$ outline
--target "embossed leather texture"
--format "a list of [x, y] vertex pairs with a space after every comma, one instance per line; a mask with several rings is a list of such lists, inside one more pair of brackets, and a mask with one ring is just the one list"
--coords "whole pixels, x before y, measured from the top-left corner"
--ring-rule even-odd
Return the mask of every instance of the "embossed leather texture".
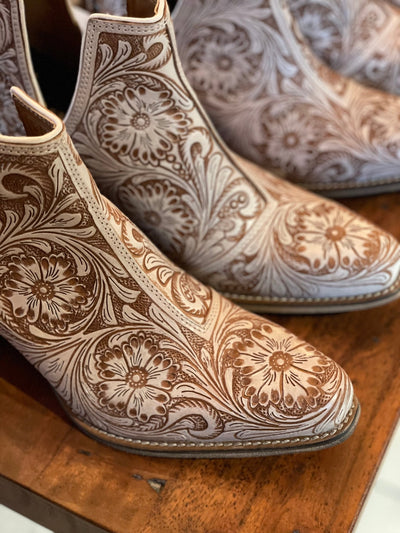
[[352, 310], [380, 304], [399, 296], [400, 248], [395, 239], [345, 208], [293, 186], [230, 152], [219, 138], [183, 74], [176, 50], [172, 25], [166, 3], [162, 0], [157, 5], [153, 17], [136, 18], [93, 15], [89, 21], [85, 37], [77, 89], [66, 120], [67, 128], [102, 192], [122, 209], [166, 253], [195, 277], [219, 290], [231, 299], [253, 310], [283, 312], [318, 312]]
[[11, 135], [19, 135], [24, 133], [24, 129], [18, 117], [10, 96], [10, 87], [14, 85], [23, 88], [30, 96], [43, 103], [43, 99], [36, 78], [32, 74], [33, 70], [24, 19], [24, 2], [10, 1], [0, 1], [0, 133]]
[[86, 10], [92, 13], [108, 13], [114, 15], [118, 15], [127, 16], [127, 0], [85, 0], [81, 3]]
[[[400, 94], [400, 10], [384, 0], [288, 0], [288, 4], [311, 48], [318, 56], [334, 69], [366, 85], [396, 94]], [[91, 13], [99, 12], [117, 15], [127, 15], [126, 0], [83, 0], [82, 5]], [[393, 0], [392, 4], [400, 6], [400, 0]]]
[[285, 0], [179, 0], [174, 18], [179, 51], [185, 72], [220, 133], [231, 148], [249, 159], [302, 186], [334, 196], [359, 195], [400, 189], [400, 138], [398, 124], [400, 113], [400, 101], [398, 97], [368, 88], [334, 72], [312, 54], [291, 13]]
[[367, 85], [396, 94], [400, 94], [400, 10], [384, 0], [289, 0], [289, 5], [302, 31], [314, 52], [334, 69]]
[[14, 97], [28, 137], [0, 136], [0, 331], [49, 381], [69, 414], [84, 431], [108, 444], [138, 453], [197, 457], [262, 455], [314, 449], [331, 445], [347, 437], [357, 423], [358, 407], [349, 378], [337, 364], [307, 343], [273, 323], [239, 308], [209, 288], [202, 285], [170, 262], [117, 208], [101, 195], [75, 149], [61, 121], [17, 89], [13, 89]]

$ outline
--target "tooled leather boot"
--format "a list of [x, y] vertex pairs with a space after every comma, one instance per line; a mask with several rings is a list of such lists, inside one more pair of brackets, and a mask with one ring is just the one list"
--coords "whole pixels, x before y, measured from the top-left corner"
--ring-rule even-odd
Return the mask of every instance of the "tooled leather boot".
[[334, 72], [314, 56], [296, 24], [285, 0], [178, 0], [174, 18], [180, 55], [185, 72], [220, 133], [230, 146], [239, 153], [285, 178], [303, 186], [333, 196], [351, 196], [400, 190], [400, 131], [398, 125], [400, 113], [400, 98], [367, 88]]
[[344, 75], [349, 76], [364, 84], [396, 94], [400, 94], [400, 10], [384, 0], [320, 0], [289, 0], [289, 6], [313, 51], [333, 68]]
[[[95, 15], [89, 21], [83, 46], [82, 59], [76, 92], [66, 119], [66, 125], [101, 189], [144, 229], [161, 248], [198, 278], [212, 285], [232, 299], [254, 310], [313, 312], [351, 309], [377, 302], [374, 291], [398, 292], [399, 250], [397, 243], [362, 219], [338, 205], [319, 198], [283, 182], [230, 152], [221, 141], [197, 100], [182, 71], [176, 49], [173, 30], [166, 3], [162, 0], [154, 7], [152, 2], [134, 2], [134, 16], [139, 4], [148, 8], [136, 18]], [[386, 278], [383, 286], [373, 288], [377, 280], [381, 283], [383, 270]]]
[[14, 137], [0, 135], [0, 331], [51, 384], [69, 416], [84, 432], [105, 443], [124, 450], [147, 455], [186, 457], [212, 457], [265, 455], [323, 448], [342, 441], [351, 433], [358, 419], [358, 405], [349, 378], [339, 366], [320, 352], [277, 325], [243, 310], [196, 281], [165, 258], [119, 210], [100, 194], [59, 119], [18, 89], [13, 89], [13, 96], [27, 136]]
[[118, 17], [100, 14], [91, 17], [86, 31], [76, 92], [66, 118], [67, 128], [101, 190], [142, 228], [162, 250], [197, 278], [219, 290], [234, 301], [255, 311], [292, 312], [323, 312], [351, 310], [377, 305], [399, 297], [400, 250], [395, 239], [345, 208], [290, 185], [229, 151], [218, 136], [183, 74], [176, 49], [167, 3], [163, 0], [156, 5], [152, 2], [134, 2], [132, 17]]

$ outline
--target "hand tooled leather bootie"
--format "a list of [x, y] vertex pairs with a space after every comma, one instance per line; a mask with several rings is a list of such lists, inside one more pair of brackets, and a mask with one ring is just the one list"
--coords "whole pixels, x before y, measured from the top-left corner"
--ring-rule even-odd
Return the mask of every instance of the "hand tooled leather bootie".
[[349, 310], [377, 305], [398, 297], [400, 289], [400, 249], [395, 239], [346, 209], [296, 188], [229, 152], [216, 134], [182, 72], [176, 50], [172, 27], [165, 0], [161, 0], [155, 8], [153, 2], [135, 2], [136, 18], [95, 15], [89, 21], [84, 42], [78, 84], [66, 121], [67, 128], [101, 190], [141, 227], [166, 253], [193, 275], [222, 292], [231, 299], [253, 310], [280, 312], [327, 312]]
[[183, 457], [214, 457], [264, 455], [316, 449], [332, 445], [346, 438], [354, 428], [358, 415], [358, 406], [349, 378], [337, 364], [281, 327], [243, 310], [193, 279], [168, 261], [120, 211], [101, 195], [73, 146], [61, 121], [19, 90], [13, 89], [14, 99], [28, 137], [0, 136], [0, 230], [1, 234], [0, 297], [0, 332], [38, 369], [54, 388], [68, 414], [83, 431], [105, 443], [135, 453]]
[[367, 85], [396, 94], [400, 94], [400, 10], [383, 0], [307, 0], [289, 0], [290, 9], [298, 21], [301, 30], [314, 52], [334, 69]]
[[301, 34], [284, 0], [179, 0], [174, 18], [179, 51], [185, 72], [220, 133], [232, 148], [246, 157], [300, 185], [333, 196], [348, 196], [400, 190], [400, 131], [397, 123], [400, 112], [400, 98], [364, 87], [332, 71], [313, 55]]

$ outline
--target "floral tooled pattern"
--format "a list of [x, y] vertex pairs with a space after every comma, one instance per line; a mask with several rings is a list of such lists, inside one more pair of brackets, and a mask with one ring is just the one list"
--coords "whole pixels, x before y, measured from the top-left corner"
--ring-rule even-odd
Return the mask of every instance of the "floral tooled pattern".
[[233, 349], [234, 366], [240, 370], [240, 382], [243, 389], [243, 394], [253, 408], [267, 408], [272, 405], [287, 413], [311, 412], [317, 404], [326, 401], [324, 389], [325, 384], [330, 381], [334, 366], [329, 359], [320, 352], [293, 336], [289, 336], [282, 340], [276, 340], [273, 335], [274, 327], [265, 323], [258, 329], [253, 329], [248, 339], [234, 344]]
[[[351, 409], [353, 398], [351, 384], [344, 372], [332, 362], [331, 378], [319, 381], [315, 388], [324, 392], [297, 412], [277, 403], [274, 409], [262, 410], [251, 394], [251, 384], [256, 387], [259, 377], [250, 375], [234, 353], [243, 343], [246, 347], [242, 357], [254, 358], [260, 363], [263, 349], [272, 373], [280, 364], [279, 358], [268, 357], [268, 346], [275, 346], [293, 355], [293, 365], [300, 365], [301, 341], [296, 352], [286, 331], [233, 305], [170, 263], [122, 213], [99, 193], [84, 166], [76, 159], [65, 133], [61, 133], [50, 151], [45, 141], [27, 148], [11, 146], [6, 156], [3, 150], [9, 143], [0, 141], [0, 311], [2, 332], [48, 380], [76, 418], [114, 438], [125, 439], [128, 446], [135, 440], [173, 445], [175, 452], [194, 444], [214, 445], [229, 442], [231, 447], [245, 448], [248, 442], [257, 439], [278, 441], [283, 438], [313, 437], [319, 440], [328, 431], [337, 431]], [[320, 373], [310, 357], [308, 373], [300, 373], [291, 393], [294, 398], [300, 397], [304, 388], [311, 388], [310, 377]], [[263, 328], [264, 341], [258, 343], [257, 332]], [[308, 362], [301, 360], [302, 370]]]
[[400, 51], [400, 12], [381, 0], [357, 0], [350, 2], [343, 0], [335, 0], [328, 2], [321, 0], [289, 0], [290, 7], [299, 24], [302, 31], [314, 51], [333, 68], [347, 76], [351, 76], [362, 83], [393, 93], [400, 94], [400, 71], [399, 67]]
[[[386, 115], [399, 116], [400, 101], [392, 96], [361, 86], [329, 69], [312, 54], [289, 10], [286, 0], [246, 0], [242, 2], [231, 2], [227, 0], [182, 0], [175, 18], [178, 46], [185, 71], [221, 134], [231, 147], [244, 156], [290, 180], [311, 189], [327, 191], [344, 191], [355, 187], [361, 193], [363, 187], [389, 183], [400, 183], [398, 173], [400, 142], [398, 135], [394, 136]], [[224, 69], [207, 69], [202, 61], [203, 56], [207, 58], [207, 64], [218, 61], [218, 54], [225, 50], [228, 42], [233, 47], [238, 35], [244, 34], [250, 44], [246, 50], [237, 51], [244, 62], [249, 55], [259, 55], [258, 79], [246, 78], [249, 84], [237, 89], [233, 105], [229, 93], [225, 94], [217, 88], [227, 78]], [[351, 10], [356, 2], [307, 2], [292, 0], [292, 7], [296, 5], [301, 13], [312, 10], [317, 3], [324, 4], [326, 10], [336, 10], [339, 3]], [[369, 18], [366, 13], [364, 22], [355, 17], [362, 27], [367, 27]], [[393, 39], [387, 39], [388, 46], [395, 48]], [[299, 129], [302, 129], [301, 142], [297, 142]], [[362, 57], [362, 53], [356, 53], [355, 61]], [[327, 16], [324, 20], [327, 26], [331, 19]], [[362, 52], [369, 48], [362, 42]], [[329, 46], [334, 55], [337, 48]], [[235, 63], [239, 66], [240, 60], [235, 56]], [[332, 43], [337, 35], [332, 32]], [[372, 66], [374, 73], [379, 69]]]
[[161, 248], [175, 258], [181, 256], [184, 239], [194, 232], [195, 218], [189, 206], [179, 199], [184, 192], [168, 183], [149, 179], [136, 186], [128, 186], [120, 192], [120, 198], [122, 202], [131, 205], [131, 210], [137, 219], [141, 221], [141, 226], [152, 241], [159, 243]]
[[77, 279], [70, 263], [63, 257], [52, 256], [44, 257], [39, 260], [35, 257], [17, 256], [7, 266], [9, 274], [5, 282], [5, 288], [2, 293], [11, 303], [15, 316], [19, 318], [26, 317], [29, 323], [34, 323], [40, 320], [52, 329], [64, 330], [74, 313], [87, 302], [88, 291]]
[[176, 375], [179, 367], [165, 351], [159, 347], [158, 343], [150, 337], [146, 337], [143, 333], [138, 333], [138, 335], [120, 346], [116, 346], [95, 354], [96, 366], [100, 380], [97, 388], [101, 405], [105, 406], [112, 411], [123, 413], [131, 418], [146, 422], [149, 418], [166, 414], [166, 405], [170, 400], [170, 392], [176, 379]]
[[209, 308], [210, 294], [210, 290], [185, 273], [176, 273], [172, 279], [172, 294], [177, 305], [193, 316], [205, 317]]
[[[367, 294], [391, 286], [398, 275], [399, 250], [396, 241], [359, 218], [347, 226], [346, 245], [353, 247], [355, 257], [365, 257], [365, 243], [374, 232], [375, 260], [369, 263], [352, 261], [352, 269], [326, 268], [327, 246], [322, 239], [300, 245], [301, 236], [297, 236], [295, 214], [300, 212], [313, 223], [314, 196], [299, 190], [230, 153], [217, 137], [180, 74], [170, 35], [173, 29], [165, 16], [166, 29], [150, 26], [145, 36], [139, 23], [126, 24], [124, 18], [110, 26], [106, 21], [89, 22], [82, 69], [94, 72], [90, 84], [80, 85], [67, 124], [81, 155], [105, 194], [110, 198], [148, 234], [161, 249], [198, 279], [227, 294], [251, 299], [254, 294], [268, 303], [275, 298], [330, 298], [358, 296], [364, 290]], [[243, 110], [239, 103], [238, 113], [229, 113], [230, 120], [242, 119], [239, 129], [247, 126], [252, 130], [240, 140], [243, 145], [260, 130], [265, 138], [256, 151], [283, 173], [292, 172], [308, 180], [307, 168], [318, 160], [333, 181], [337, 174], [349, 174], [355, 157], [336, 162], [327, 154], [320, 154], [321, 140], [331, 125], [329, 118], [313, 105], [314, 97], [307, 98], [307, 113], [277, 97], [255, 108], [254, 120], [241, 114]], [[298, 76], [288, 53], [284, 58], [272, 52], [279, 34], [276, 24], [268, 30], [271, 55], [264, 56], [258, 41], [252, 49], [254, 61], [263, 58], [274, 63], [274, 76], [267, 81], [272, 86], [285, 85], [283, 75], [292, 75], [294, 84]], [[201, 50], [212, 43], [221, 45], [230, 35], [228, 29], [236, 28], [235, 17], [229, 18], [232, 8], [223, 11], [230, 20], [216, 31], [207, 27], [201, 34]], [[146, 259], [149, 271], [174, 299], [171, 270], [159, 267], [157, 261]], [[151, 113], [154, 121], [151, 150], [137, 132], [137, 118]], [[259, 0], [252, 0], [246, 18], [257, 12], [258, 23], [265, 29], [267, 20], [271, 21], [271, 10]], [[184, 306], [189, 313], [203, 313], [203, 302], [194, 291]], [[231, 38], [242, 52], [252, 43], [252, 36], [243, 30]], [[376, 107], [355, 102], [356, 110], [372, 120]], [[200, 71], [201, 55], [193, 42], [188, 48], [188, 58], [194, 58]], [[326, 203], [326, 208], [338, 219], [347, 217], [338, 205]], [[210, 16], [219, 25], [220, 0], [213, 4]], [[244, 92], [230, 85], [230, 97], [243, 96]], [[211, 80], [207, 98], [219, 92]], [[292, 85], [292, 100], [304, 101]], [[264, 68], [260, 64], [256, 74], [265, 76]], [[330, 137], [323, 142], [334, 144], [335, 139]], [[209, 3], [201, 1], [205, 13]], [[361, 289], [361, 278], [369, 288]], [[197, 1], [192, 4], [195, 10], [200, 7]], [[178, 14], [186, 8], [183, 1]], [[227, 77], [224, 88], [231, 83]]]
[[182, 111], [176, 109], [170, 91], [154, 91], [143, 86], [135, 88], [126, 87], [123, 92], [119, 91], [102, 100], [103, 113], [107, 119], [102, 132], [102, 137], [105, 148], [121, 157], [128, 156], [145, 164], [159, 165], [160, 160], [164, 159], [172, 151], [173, 141], [186, 133], [189, 122]]
[[294, 221], [293, 232], [293, 238], [297, 251], [304, 256], [309, 256], [308, 251], [316, 245], [323, 253], [315, 258], [312, 267], [317, 274], [328, 270], [332, 271], [341, 268], [355, 272], [367, 267], [376, 261], [380, 252], [379, 234], [372, 229], [367, 233], [360, 224], [359, 218], [351, 213], [344, 210], [338, 212], [331, 206], [326, 204], [310, 209], [305, 208], [298, 210]]
[[19, 11], [19, 6], [17, 2], [5, 0], [0, 3], [0, 92], [1, 96], [0, 109], [0, 133], [8, 135], [24, 135], [24, 129], [13, 104], [10, 94], [10, 87], [15, 86], [21, 87], [35, 98], [36, 95], [31, 82], [28, 76], [24, 76], [25, 69], [22, 67], [26, 62], [25, 52], [22, 44], [23, 42], [20, 23], [17, 17], [12, 15]]
[[121, 238], [127, 248], [140, 263], [146, 271], [148, 276], [152, 278], [153, 282], [167, 292], [170, 298], [177, 307], [192, 317], [197, 317], [202, 320], [206, 318], [211, 306], [212, 298], [211, 290], [181, 270], [161, 256], [158, 250], [138, 231], [134, 228], [128, 219], [123, 218], [121, 221], [122, 225]]
[[0, 108], [0, 133], [6, 134], [11, 133], [21, 134], [23, 130], [20, 125], [16, 130], [14, 124], [19, 123], [16, 112], [9, 95], [9, 90], [11, 85], [15, 84], [16, 78], [16, 74], [18, 71], [16, 54], [12, 47], [13, 41], [13, 36], [11, 22], [10, 6], [8, 2], [3, 2], [0, 6], [0, 89], [2, 96], [2, 105]]
[[[251, 52], [251, 44], [248, 35], [239, 29], [234, 28], [234, 39], [226, 37], [226, 33], [218, 33], [211, 38], [209, 32], [200, 39], [198, 53], [191, 57], [190, 69], [194, 74], [196, 86], [200, 86], [202, 91], [210, 91], [216, 94], [220, 94], [225, 98], [234, 100], [236, 92], [240, 92], [247, 86], [254, 85], [260, 74], [260, 54]], [[201, 74], [203, 69], [213, 72], [219, 72], [218, 76], [205, 77]]]
[[103, 192], [125, 211], [156, 243], [160, 248], [193, 272], [201, 262], [201, 268], [211, 268], [239, 245], [242, 237], [256, 225], [266, 201], [238, 167], [233, 166], [225, 151], [209, 130], [186, 88], [171, 78], [171, 68], [176, 69], [168, 32], [164, 30], [145, 36], [120, 35], [117, 41], [109, 32], [102, 32], [97, 50], [97, 69], [94, 73], [92, 93], [79, 126], [72, 135], [78, 149]]
[[[11, 334], [12, 341], [45, 376], [79, 417], [102, 428], [108, 416], [108, 429], [120, 433], [121, 419], [139, 431], [156, 416], [159, 429], [168, 423], [167, 406], [171, 399], [170, 393], [180, 369], [179, 359], [191, 360], [187, 350], [189, 342], [180, 332], [179, 326], [188, 328], [188, 335], [195, 344], [204, 344], [189, 325], [202, 325], [207, 319], [213, 295], [211, 291], [178, 269], [159, 253], [122, 213], [100, 196], [72, 148], [65, 134], [64, 143], [77, 170], [85, 175], [91, 204], [99, 201], [99, 213], [109, 221], [108, 236], [114, 231], [132, 235], [122, 253], [131, 252], [131, 261], [128, 267], [120, 261], [121, 249], [110, 247], [88, 208], [82, 192], [78, 193], [61, 158], [57, 154], [41, 155], [38, 165], [32, 165], [32, 155], [0, 157], [0, 243], [1, 250], [0, 273], [0, 315], [2, 319], [2, 331]], [[130, 272], [136, 268], [137, 277], [148, 280], [141, 289]], [[87, 398], [87, 387], [92, 389], [98, 402]], [[178, 320], [172, 318], [163, 309], [160, 299]], [[179, 439], [179, 427], [171, 439]], [[151, 327], [150, 334], [144, 334], [142, 329]]]
[[[77, 418], [88, 424], [121, 438], [161, 441], [165, 443], [202, 443], [230, 442], [242, 445], [255, 438], [278, 439], [283, 437], [316, 436], [338, 426], [351, 407], [352, 393], [350, 381], [332, 361], [331, 379], [312, 384], [311, 377], [319, 372], [310, 357], [308, 374], [297, 369], [307, 366], [283, 329], [236, 307], [169, 263], [125, 216], [98, 193], [80, 161], [76, 160], [68, 141], [63, 139], [70, 161], [85, 187], [77, 188], [61, 158], [53, 154], [41, 156], [32, 168], [32, 155], [11, 157], [1, 166], [0, 197], [0, 311], [2, 330], [50, 382]], [[259, 394], [262, 405], [255, 400], [252, 384], [265, 377], [280, 368], [279, 349], [293, 356], [292, 366], [299, 372], [291, 391], [293, 398], [300, 398], [305, 387], [316, 401], [297, 402], [300, 410], [288, 409], [289, 397], [285, 388], [285, 405], [275, 402], [276, 411], [265, 412], [264, 390]], [[264, 370], [252, 374], [241, 360], [247, 357], [260, 365], [264, 353]], [[218, 300], [218, 313], [206, 323], [212, 300]], [[315, 395], [313, 387], [321, 391], [321, 396]], [[256, 331], [263, 331], [262, 343]], [[276, 355], [268, 356], [274, 346]]]
[[286, 174], [293, 172], [299, 175], [304, 174], [311, 161], [316, 157], [321, 133], [325, 125], [319, 117], [313, 117], [311, 108], [309, 113], [300, 115], [299, 110], [287, 110], [272, 120], [267, 113], [263, 123], [264, 130], [266, 137], [266, 142], [260, 149], [265, 155], [268, 160], [270, 167], [279, 170], [283, 168]]

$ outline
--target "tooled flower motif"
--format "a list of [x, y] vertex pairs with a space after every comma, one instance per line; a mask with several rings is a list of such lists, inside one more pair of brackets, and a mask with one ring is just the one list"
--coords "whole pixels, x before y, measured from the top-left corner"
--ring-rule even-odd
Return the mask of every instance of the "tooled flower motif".
[[186, 133], [189, 121], [184, 112], [177, 108], [168, 90], [155, 90], [142, 86], [135, 88], [127, 87], [122, 91], [117, 91], [102, 100], [102, 110], [107, 122], [103, 125], [102, 138], [103, 146], [112, 153], [121, 158], [128, 156], [141, 163], [158, 166], [161, 160], [165, 159], [172, 150], [174, 141]]
[[96, 388], [102, 405], [117, 413], [145, 422], [153, 416], [162, 416], [166, 414], [166, 406], [171, 399], [170, 393], [176, 380], [179, 367], [168, 353], [160, 347], [159, 342], [141, 332], [137, 336], [122, 344], [108, 348], [95, 354], [96, 367], [100, 381]]
[[[206, 34], [196, 44], [194, 53], [190, 55], [189, 61], [193, 85], [197, 90], [206, 91], [210, 94], [220, 95], [226, 98], [234, 96], [237, 91], [242, 89], [246, 85], [254, 85], [257, 76], [260, 59], [259, 55], [251, 52], [250, 42], [245, 33], [237, 28], [235, 32], [229, 34], [213, 31]], [[208, 72], [216, 72], [219, 74], [211, 77]]]
[[87, 301], [88, 293], [74, 273], [71, 263], [62, 256], [51, 255], [39, 259], [35, 257], [22, 255], [14, 258], [8, 265], [9, 274], [5, 281], [5, 287], [1, 294], [10, 301], [15, 317], [19, 319], [26, 318], [29, 323], [34, 323], [41, 321], [50, 329], [61, 331], [66, 329], [74, 314]]
[[265, 324], [252, 330], [247, 338], [234, 344], [232, 353], [234, 358], [234, 367], [240, 370], [243, 393], [252, 408], [275, 406], [285, 412], [289, 411], [293, 414], [307, 411], [311, 411], [324, 403], [327, 397], [324, 391], [324, 385], [330, 378], [333, 366], [333, 362], [313, 347], [293, 336], [285, 336], [280, 340], [273, 332], [274, 325]]
[[185, 237], [192, 232], [195, 224], [194, 214], [184, 202], [182, 196], [174, 186], [165, 180], [161, 182], [153, 181], [139, 184], [134, 187], [129, 186], [121, 189], [120, 194], [121, 201], [131, 206], [131, 211], [137, 222], [146, 233], [152, 241], [156, 242], [165, 253], [179, 254], [184, 244]]
[[296, 252], [306, 257], [316, 256], [311, 268], [320, 272], [336, 270], [339, 266], [349, 271], [353, 269], [357, 270], [373, 262], [378, 256], [380, 252], [379, 239], [379, 233], [365, 232], [365, 226], [357, 215], [344, 209], [339, 210], [333, 205], [323, 203], [312, 208], [302, 207], [295, 215], [292, 229]]
[[263, 128], [266, 136], [265, 143], [259, 147], [260, 152], [270, 163], [273, 167], [284, 169], [285, 173], [291, 174], [294, 171], [300, 175], [306, 175], [310, 164], [316, 156], [317, 150], [317, 145], [320, 140], [320, 135], [322, 130], [319, 118], [294, 110], [292, 110], [280, 115], [274, 120], [271, 116], [266, 115], [263, 121]]
[[316, 10], [309, 6], [302, 12], [300, 8], [296, 13], [296, 18], [302, 32], [313, 44], [313, 49], [318, 51], [318, 54], [322, 57], [330, 57], [332, 61], [338, 54], [338, 49], [340, 49], [341, 41], [342, 36], [340, 32], [341, 28], [333, 24], [331, 19], [327, 18], [328, 13], [318, 5]]

